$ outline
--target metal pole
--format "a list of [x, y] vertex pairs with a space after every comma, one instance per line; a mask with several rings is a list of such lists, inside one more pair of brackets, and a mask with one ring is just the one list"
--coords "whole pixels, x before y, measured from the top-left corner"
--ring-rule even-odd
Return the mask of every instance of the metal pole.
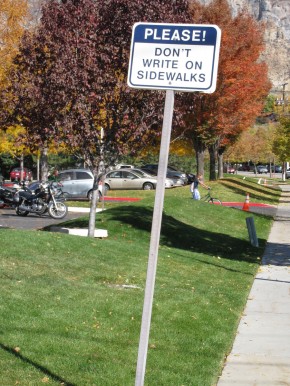
[[101, 179], [102, 185], [101, 193], [102, 211], [104, 211], [105, 207], [105, 202], [104, 198], [105, 190], [105, 170], [104, 153], [104, 145], [103, 141], [104, 135], [104, 130], [102, 126], [101, 128], [101, 154], [102, 172], [103, 174]]
[[282, 104], [283, 105], [282, 108], [283, 114], [285, 110], [285, 86], [289, 83], [285, 83], [281, 86], [283, 87], [282, 96], [283, 99]]
[[151, 320], [153, 300], [159, 245], [164, 200], [165, 188], [165, 182], [167, 169], [172, 121], [174, 102], [174, 90], [167, 90], [166, 93], [164, 113], [159, 161], [157, 180], [157, 186], [156, 191], [152, 225], [148, 263], [146, 283], [143, 310], [140, 337], [136, 373], [135, 386], [143, 386], [144, 382], [147, 356]]

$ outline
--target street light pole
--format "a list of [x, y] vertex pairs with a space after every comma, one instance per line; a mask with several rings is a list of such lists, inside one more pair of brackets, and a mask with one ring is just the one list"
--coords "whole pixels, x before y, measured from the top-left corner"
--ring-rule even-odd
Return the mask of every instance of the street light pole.
[[284, 114], [285, 108], [285, 86], [289, 83], [283, 83], [282, 85], [283, 89], [282, 94], [283, 101], [282, 102], [283, 107], [282, 108]]

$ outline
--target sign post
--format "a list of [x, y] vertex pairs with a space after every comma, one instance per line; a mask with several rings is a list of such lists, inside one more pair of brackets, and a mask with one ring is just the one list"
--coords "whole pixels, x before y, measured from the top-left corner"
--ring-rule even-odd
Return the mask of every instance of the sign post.
[[166, 94], [159, 160], [156, 191], [153, 216], [144, 301], [135, 382], [135, 386], [143, 386], [144, 382], [148, 347], [153, 301], [158, 255], [165, 189], [165, 183], [168, 161], [174, 102], [174, 90], [190, 92], [196, 91], [210, 93], [214, 92], [216, 85], [217, 71], [221, 32], [217, 26], [209, 25], [199, 25], [151, 23], [136, 23], [133, 28], [128, 77], [128, 85], [134, 88], [166, 90]]

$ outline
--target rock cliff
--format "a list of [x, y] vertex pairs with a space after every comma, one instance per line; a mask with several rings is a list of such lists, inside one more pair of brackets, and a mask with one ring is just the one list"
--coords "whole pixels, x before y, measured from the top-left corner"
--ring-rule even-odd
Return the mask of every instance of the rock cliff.
[[[249, 11], [258, 21], [262, 21], [266, 24], [265, 39], [265, 43], [266, 49], [264, 54], [264, 58], [268, 64], [269, 70], [269, 77], [273, 84], [273, 88], [279, 92], [282, 90], [282, 84], [287, 83], [286, 90], [290, 91], [290, 63], [288, 59], [290, 52], [290, 0], [228, 0], [235, 16], [238, 11], [246, 7]], [[211, 2], [211, 0], [199, 0], [202, 4], [207, 4]]]
[[[290, 94], [290, 62], [288, 58], [290, 55], [290, 0], [228, 0], [234, 15], [238, 14], [238, 11], [246, 7], [249, 11], [257, 20], [266, 23], [265, 40], [265, 44], [266, 48], [263, 56], [268, 64], [269, 70], [269, 77], [273, 85], [273, 89], [280, 93], [282, 89], [282, 84], [287, 83], [286, 88], [287, 94]], [[40, 15], [40, 9], [41, 3], [45, 0], [29, 0], [34, 20], [38, 20]], [[203, 4], [208, 4], [213, 0], [198, 0]]]

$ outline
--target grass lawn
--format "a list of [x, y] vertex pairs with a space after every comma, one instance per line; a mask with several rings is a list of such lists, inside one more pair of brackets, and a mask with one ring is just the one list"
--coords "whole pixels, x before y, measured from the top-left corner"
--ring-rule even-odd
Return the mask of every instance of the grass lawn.
[[[108, 239], [94, 239], [49, 232], [0, 229], [1, 245], [0, 256], [1, 272], [0, 335], [0, 385], [27, 385], [124, 386], [134, 385], [152, 217], [155, 191], [140, 192], [121, 192], [126, 196], [140, 196], [142, 200], [134, 203], [106, 204], [106, 211], [97, 214], [96, 227], [108, 229]], [[145, 384], [149, 386], [214, 386], [226, 356], [230, 351], [240, 317], [255, 275], [259, 266], [271, 224], [271, 218], [217, 205], [193, 201], [190, 197], [189, 186], [166, 191], [146, 374]], [[224, 201], [244, 201], [246, 192], [250, 189], [252, 198], [258, 202], [276, 203], [280, 194], [277, 190], [232, 176], [212, 185], [214, 194]], [[249, 244], [245, 218], [250, 215], [254, 217], [260, 248], [254, 248]], [[66, 223], [66, 226], [88, 228], [88, 216]]]

